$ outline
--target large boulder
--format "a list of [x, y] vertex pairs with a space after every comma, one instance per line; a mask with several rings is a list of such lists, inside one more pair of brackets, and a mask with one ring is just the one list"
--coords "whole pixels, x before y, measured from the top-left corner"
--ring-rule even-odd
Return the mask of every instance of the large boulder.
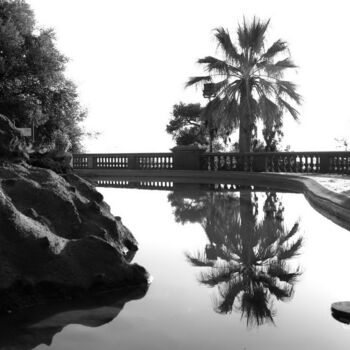
[[3, 162], [0, 166], [0, 312], [9, 312], [38, 303], [46, 303], [64, 299], [78, 298], [85, 295], [118, 287], [147, 284], [148, 275], [144, 268], [130, 262], [137, 249], [137, 242], [130, 232], [122, 223], [119, 217], [115, 217], [111, 214], [109, 206], [103, 201], [103, 196], [88, 182], [73, 174], [68, 174], [63, 177], [50, 170], [31, 166], [25, 163], [17, 164]]

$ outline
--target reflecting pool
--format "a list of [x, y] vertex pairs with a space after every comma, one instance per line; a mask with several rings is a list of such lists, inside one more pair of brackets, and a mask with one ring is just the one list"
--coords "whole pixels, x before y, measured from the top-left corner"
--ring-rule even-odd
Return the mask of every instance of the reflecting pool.
[[[42, 316], [39, 320], [31, 320], [30, 315], [26, 315], [26, 326], [21, 334], [15, 324], [4, 327], [7, 335], [1, 335], [0, 349], [76, 349], [80, 350], [151, 349], [284, 349], [349, 349], [350, 327], [339, 322], [332, 317], [330, 307], [334, 301], [350, 300], [350, 282], [348, 253], [350, 245], [350, 233], [314, 211], [301, 194], [281, 193], [260, 189], [251, 190], [237, 187], [223, 188], [196, 185], [176, 184], [161, 190], [143, 190], [128, 188], [100, 188], [113, 213], [122, 217], [123, 223], [133, 232], [141, 247], [133, 260], [146, 268], [154, 278], [148, 290], [140, 292], [130, 291], [130, 295], [118, 295], [84, 306], [60, 309]], [[23, 335], [31, 332], [46, 341], [29, 343]], [[7, 347], [12, 333], [22, 339], [21, 343], [12, 342], [13, 347]]]

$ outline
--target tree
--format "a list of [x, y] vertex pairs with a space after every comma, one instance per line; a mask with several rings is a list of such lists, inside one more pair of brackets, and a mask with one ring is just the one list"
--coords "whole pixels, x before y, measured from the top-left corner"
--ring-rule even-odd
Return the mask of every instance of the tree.
[[298, 254], [303, 241], [302, 237], [298, 237], [299, 225], [297, 221], [289, 231], [284, 227], [284, 209], [281, 201], [275, 192], [267, 192], [263, 207], [264, 213], [262, 220], [258, 220], [258, 204], [259, 198], [255, 193], [242, 189], [238, 190], [239, 196], [232, 192], [211, 192], [199, 191], [192, 193], [188, 191], [169, 193], [168, 200], [175, 209], [174, 214], [177, 222], [199, 222], [205, 231], [209, 242], [203, 251], [199, 251], [193, 254], [186, 252], [186, 258], [192, 265], [206, 269], [199, 274], [198, 279], [204, 285], [211, 287], [218, 286], [218, 295], [215, 302], [215, 311], [219, 313], [230, 313], [235, 306], [246, 319], [248, 325], [260, 325], [266, 322], [273, 322], [275, 313], [273, 306], [273, 300], [279, 300], [286, 301], [292, 297], [295, 283], [301, 273], [299, 268], [289, 265], [289, 261]]
[[344, 137], [340, 138], [335, 138], [334, 140], [336, 141], [337, 145], [337, 146], [335, 147], [340, 148], [344, 151], [349, 151], [349, 145], [350, 143], [348, 139]]
[[202, 64], [209, 75], [190, 78], [185, 86], [200, 85], [207, 83], [212, 83], [215, 97], [212, 102], [216, 107], [220, 118], [233, 127], [239, 127], [239, 152], [246, 152], [251, 151], [252, 145], [252, 135], [257, 119], [262, 119], [264, 123], [270, 123], [279, 118], [281, 112], [288, 111], [294, 119], [298, 121], [298, 112], [294, 106], [301, 104], [301, 96], [297, 93], [295, 84], [282, 78], [287, 69], [297, 68], [290, 57], [283, 57], [288, 51], [287, 43], [279, 39], [272, 44], [266, 51], [265, 46], [265, 35], [270, 21], [263, 22], [255, 18], [249, 25], [244, 19], [243, 25], [239, 25], [237, 32], [238, 38], [238, 45], [234, 44], [228, 31], [223, 28], [216, 28], [215, 37], [223, 55], [222, 59], [208, 56], [197, 61]]
[[173, 105], [172, 118], [167, 125], [166, 128], [167, 133], [171, 134], [177, 145], [181, 145], [184, 146], [197, 144], [203, 146], [209, 146], [209, 151], [212, 152], [213, 148], [216, 152], [222, 148], [220, 143], [222, 139], [225, 141], [225, 135], [220, 128], [216, 124], [211, 122], [211, 114], [210, 105], [203, 107], [198, 103], [196, 104], [191, 103], [187, 104], [181, 103]]
[[184, 145], [184, 146], [193, 144], [206, 145], [207, 143], [204, 127], [201, 118], [202, 108], [199, 103], [195, 104], [192, 103], [188, 104], [181, 103], [173, 105], [172, 118], [167, 125], [166, 128], [167, 133], [171, 134], [177, 145]]
[[86, 117], [86, 112], [80, 105], [75, 84], [64, 76], [67, 58], [58, 51], [55, 44], [55, 32], [51, 29], [37, 29], [35, 22], [34, 13], [26, 2], [22, 0], [1, 0], [0, 5], [0, 112], [8, 117], [19, 127], [28, 127], [34, 124], [36, 128], [36, 145], [48, 145], [52, 143], [54, 135], [59, 131], [63, 132], [69, 137], [73, 151], [77, 151], [81, 146], [81, 139], [84, 133], [78, 124]]

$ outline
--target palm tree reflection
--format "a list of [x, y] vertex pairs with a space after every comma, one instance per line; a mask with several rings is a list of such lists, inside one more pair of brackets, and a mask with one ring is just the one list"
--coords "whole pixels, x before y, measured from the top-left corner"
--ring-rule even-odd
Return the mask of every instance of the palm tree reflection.
[[298, 235], [299, 227], [298, 221], [289, 231], [284, 227], [284, 207], [274, 192], [267, 193], [263, 208], [263, 214], [259, 220], [258, 205], [259, 197], [254, 193], [241, 189], [239, 196], [232, 193], [221, 193], [205, 192], [192, 199], [191, 210], [186, 213], [185, 206], [178, 207], [179, 201], [177, 201], [175, 214], [178, 221], [184, 222], [189, 220], [188, 213], [195, 213], [195, 221], [200, 222], [210, 240], [205, 249], [194, 254], [186, 253], [186, 256], [191, 265], [208, 268], [197, 277], [201, 283], [210, 287], [217, 286], [218, 291], [214, 304], [215, 311], [222, 314], [231, 313], [233, 309], [237, 309], [246, 320], [248, 326], [258, 326], [268, 322], [274, 323], [275, 310], [273, 304], [275, 300], [287, 301], [292, 297], [295, 282], [301, 273], [299, 267], [293, 266], [290, 260], [299, 253], [302, 243], [302, 238]]

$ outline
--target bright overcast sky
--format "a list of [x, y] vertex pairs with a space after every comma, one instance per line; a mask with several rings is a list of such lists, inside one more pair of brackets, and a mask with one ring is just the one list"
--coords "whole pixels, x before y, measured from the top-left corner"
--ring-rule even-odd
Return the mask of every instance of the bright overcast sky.
[[221, 26], [228, 28], [234, 35], [238, 24], [244, 16], [248, 19], [255, 15], [263, 19], [271, 18], [268, 39], [270, 43], [280, 38], [288, 42], [292, 57], [300, 69], [289, 78], [297, 83], [305, 101], [300, 109], [300, 124], [296, 124], [289, 115], [285, 115], [285, 144], [290, 144], [293, 150], [334, 150], [336, 145], [334, 137], [350, 137], [350, 111], [348, 107], [350, 96], [350, 71], [347, 66], [350, 55], [350, 29], [348, 1], [335, 0], [331, 1], [237, 0], [130, 0], [126, 1], [112, 0], [27, 0], [34, 10], [39, 25], [54, 28], [57, 34], [57, 44], [60, 50], [71, 59], [68, 68], [68, 74], [78, 85], [82, 104], [90, 111], [85, 126], [90, 131], [101, 131], [99, 140], [86, 142], [86, 150], [92, 152], [166, 152], [174, 143], [164, 131], [174, 103], [180, 102], [204, 102], [200, 91], [194, 88], [184, 89], [184, 84], [189, 77], [202, 74], [200, 67], [195, 63], [197, 59], [209, 55], [216, 55], [212, 29]]

